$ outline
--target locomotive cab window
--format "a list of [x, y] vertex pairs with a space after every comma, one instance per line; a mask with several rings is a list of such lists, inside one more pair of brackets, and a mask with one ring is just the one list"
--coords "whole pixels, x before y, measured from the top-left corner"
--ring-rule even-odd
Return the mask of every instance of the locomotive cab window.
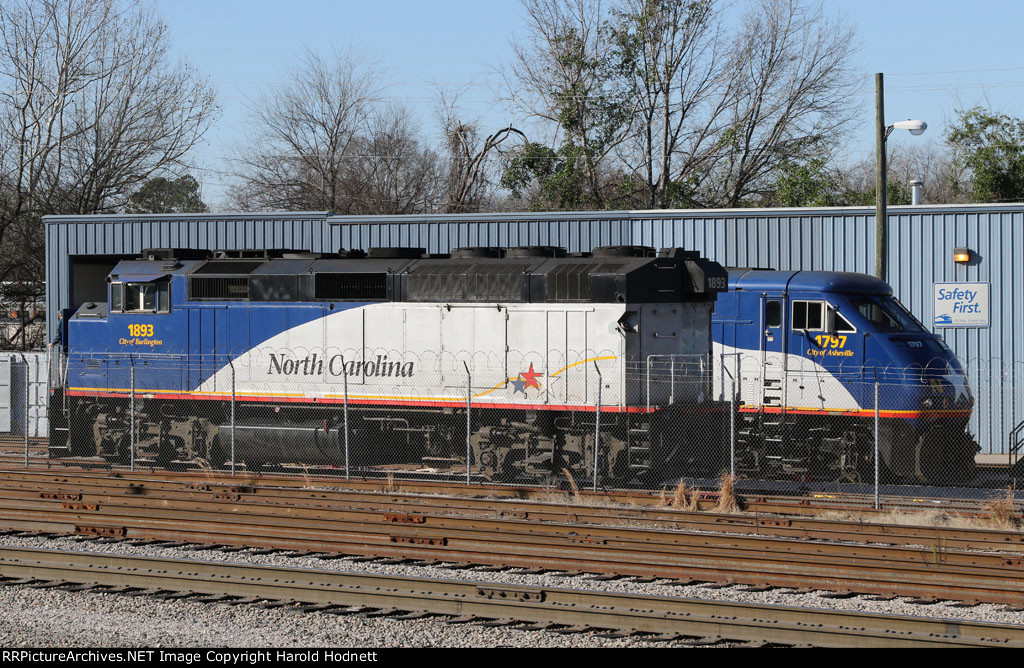
[[782, 306], [781, 302], [772, 300], [773, 301], [767, 301], [765, 309], [765, 323], [767, 327], [775, 328], [782, 326]]
[[110, 312], [135, 313], [166, 313], [170, 312], [169, 291], [169, 282], [150, 282], [148, 283], [111, 283], [110, 289], [111, 293]]
[[856, 328], [848, 322], [844, 316], [837, 311], [833, 311], [833, 328], [836, 333], [856, 333]]
[[793, 312], [792, 319], [792, 330], [805, 330], [824, 331], [824, 302], [818, 301], [792, 301], [792, 308]]

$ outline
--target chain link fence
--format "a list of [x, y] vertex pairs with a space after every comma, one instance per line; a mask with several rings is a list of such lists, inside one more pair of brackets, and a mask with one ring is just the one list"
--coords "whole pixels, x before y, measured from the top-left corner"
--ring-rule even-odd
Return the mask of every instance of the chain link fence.
[[49, 433], [47, 401], [48, 392], [47, 353], [0, 353], [0, 464], [28, 466], [33, 461], [45, 460], [47, 453], [46, 444]]
[[1021, 475], [1019, 460], [1024, 427], [1014, 424], [1003, 442], [985, 442], [985, 455], [1002, 457], [1002, 479], [987, 478], [975, 463], [980, 447], [972, 430], [986, 409], [977, 399], [997, 394], [1006, 405], [1024, 405], [1024, 393], [1017, 384], [970, 389], [968, 375], [943, 363], [905, 369], [847, 366], [826, 373], [749, 355], [689, 356], [660, 355], [628, 362], [612, 351], [590, 351], [576, 355], [513, 351], [502, 354], [443, 353], [414, 356], [396, 351], [328, 350], [256, 350], [242, 357], [137, 355], [58, 359], [52, 368], [50, 457], [97, 458], [123, 467], [197, 467], [239, 472], [280, 472], [368, 478], [391, 476], [451, 481], [601, 488], [624, 487], [656, 490], [676, 485], [713, 486], [723, 473], [730, 473], [752, 488], [780, 491], [814, 488], [874, 493], [925, 486], [993, 486]]

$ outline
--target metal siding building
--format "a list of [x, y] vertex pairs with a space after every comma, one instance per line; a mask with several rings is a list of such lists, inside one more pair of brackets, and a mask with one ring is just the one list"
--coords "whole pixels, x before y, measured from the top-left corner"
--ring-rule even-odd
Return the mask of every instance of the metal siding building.
[[[88, 258], [138, 253], [145, 248], [249, 249], [282, 248], [320, 252], [388, 246], [423, 247], [438, 254], [462, 246], [556, 245], [574, 252], [604, 245], [638, 244], [693, 249], [725, 265], [787, 269], [850, 271], [872, 274], [875, 254], [874, 208], [811, 208], [793, 209], [684, 210], [336, 217], [327, 212], [210, 215], [56, 216], [46, 217], [48, 340], [53, 341], [58, 331], [57, 313], [91, 299], [84, 285], [94, 281], [108, 264], [98, 261], [91, 273], [87, 269]], [[937, 329], [969, 369], [980, 407], [971, 427], [987, 452], [1005, 452], [1009, 431], [1024, 418], [1024, 313], [1024, 205], [889, 206], [888, 280], [898, 298], [924, 323], [932, 322], [933, 282], [978, 281], [990, 282], [991, 327]], [[974, 257], [966, 267], [954, 264], [952, 253], [957, 246], [969, 247]]]

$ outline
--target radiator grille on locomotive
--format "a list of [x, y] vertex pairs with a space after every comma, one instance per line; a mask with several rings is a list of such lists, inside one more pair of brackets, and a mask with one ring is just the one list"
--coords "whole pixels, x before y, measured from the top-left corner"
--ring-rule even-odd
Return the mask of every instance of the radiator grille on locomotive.
[[198, 268], [189, 276], [189, 300], [227, 300], [244, 301], [249, 299], [249, 287], [248, 274], [255, 269], [263, 264], [262, 262], [240, 261], [227, 261], [209, 261]]
[[497, 301], [506, 302], [524, 300], [528, 276], [523, 272], [530, 267], [531, 263], [507, 261], [472, 263], [456, 262], [425, 265], [408, 276], [408, 296], [411, 301], [458, 301], [481, 302]]
[[387, 274], [379, 273], [316, 273], [315, 278], [314, 299], [350, 300], [387, 300]]

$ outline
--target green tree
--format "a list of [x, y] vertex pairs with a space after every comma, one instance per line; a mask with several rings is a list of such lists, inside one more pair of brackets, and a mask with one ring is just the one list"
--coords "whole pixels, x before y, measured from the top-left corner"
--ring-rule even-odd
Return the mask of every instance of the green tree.
[[127, 209], [129, 213], [204, 213], [210, 211], [202, 200], [198, 182], [190, 175], [185, 175], [173, 181], [163, 177], [156, 177], [148, 180], [130, 197]]
[[[530, 208], [571, 208], [604, 209], [621, 205], [618, 187], [607, 179], [612, 172], [613, 153], [629, 131], [632, 106], [617, 69], [612, 32], [600, 0], [523, 0], [528, 26], [529, 44], [513, 44], [515, 56], [510, 73], [510, 95], [513, 103], [531, 117], [545, 121], [553, 132], [549, 156], [543, 156], [536, 152], [542, 147], [535, 143], [524, 146], [513, 161], [514, 173], [503, 177], [503, 181], [526, 186], [528, 176], [536, 179], [543, 202], [531, 201]], [[538, 164], [544, 160], [553, 161], [547, 168]]]
[[946, 140], [953, 150], [955, 166], [967, 172], [967, 183], [958, 180], [951, 184], [955, 192], [968, 192], [973, 202], [1024, 200], [1024, 121], [1004, 114], [991, 113], [980, 107], [975, 107], [969, 110], [958, 110], [959, 120], [946, 134]]
[[[876, 188], [873, 186], [867, 190], [845, 189], [837, 194], [833, 204], [840, 206], [874, 206], [876, 202]], [[911, 203], [911, 194], [909, 188], [900, 181], [892, 180], [891, 175], [886, 186], [886, 197], [888, 205], [907, 205]]]
[[826, 169], [826, 158], [817, 158], [802, 164], [787, 162], [778, 167], [779, 176], [775, 185], [774, 204], [785, 207], [832, 206], [837, 204], [837, 184], [835, 176]]

